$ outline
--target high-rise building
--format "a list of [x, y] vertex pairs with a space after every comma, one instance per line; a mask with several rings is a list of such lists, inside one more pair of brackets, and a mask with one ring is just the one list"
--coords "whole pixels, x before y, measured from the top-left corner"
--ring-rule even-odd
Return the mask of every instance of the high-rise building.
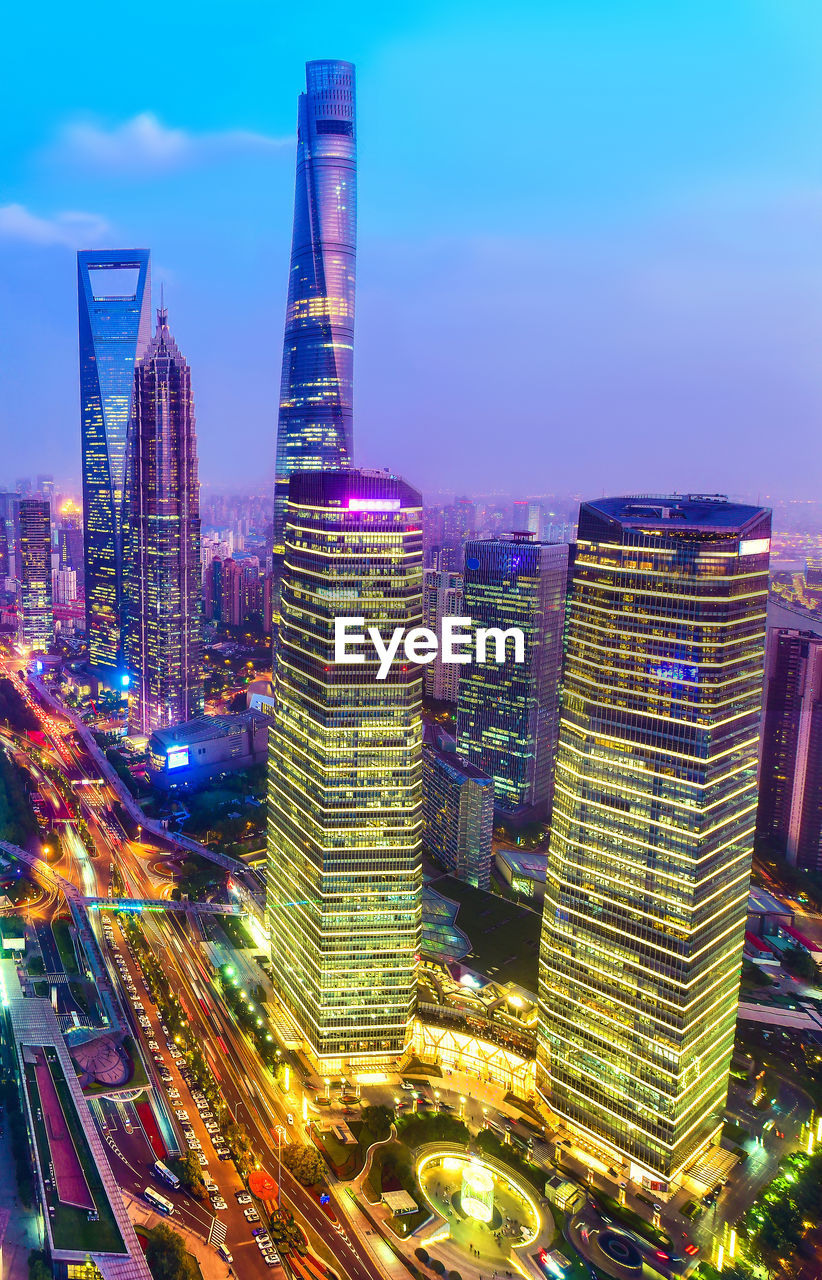
[[453, 738], [434, 732], [424, 744], [422, 782], [423, 808], [422, 842], [424, 847], [450, 874], [480, 889], [488, 890], [490, 886], [494, 808], [494, 783], [490, 776], [457, 756]]
[[809, 631], [773, 628], [768, 632], [766, 691], [762, 738], [757, 825], [760, 834], [769, 838], [791, 863], [814, 872], [822, 871], [822, 636]]
[[202, 637], [199, 490], [194, 408], [189, 367], [169, 330], [166, 309], [158, 310], [156, 334], [135, 369], [133, 438], [129, 453], [129, 501], [126, 536], [127, 560], [124, 577], [124, 614], [126, 621], [126, 654], [131, 681], [130, 723], [133, 731], [145, 734], [198, 717], [203, 712]]
[[82, 510], [70, 498], [60, 505], [57, 527], [57, 547], [59, 559], [59, 567], [75, 570], [82, 576], [84, 559], [83, 548]]
[[631, 1165], [631, 1176], [652, 1185], [669, 1181], [721, 1129], [735, 1029], [756, 805], [756, 776], [768, 578], [770, 511], [703, 496], [604, 499], [582, 505], [568, 609], [562, 710], [539, 967], [538, 1087], [555, 1113]]
[[547, 816], [550, 810], [553, 768], [557, 740], [568, 545], [537, 543], [529, 533], [513, 533], [497, 539], [471, 540], [465, 544], [464, 611], [476, 627], [521, 628], [525, 641], [525, 661], [497, 663], [491, 650], [483, 663], [473, 660], [460, 674], [457, 722], [457, 750], [461, 756], [494, 778], [497, 806], [503, 810], [533, 809], [536, 816]]
[[[434, 568], [424, 572], [423, 601], [424, 624], [439, 636], [443, 617], [459, 617], [463, 615], [463, 582], [461, 574], [443, 572]], [[458, 695], [460, 663], [443, 663], [439, 648], [434, 659], [425, 665], [424, 690], [427, 697], [456, 705]]]
[[68, 568], [59, 568], [52, 570], [52, 596], [54, 604], [68, 604], [73, 603], [78, 599], [77, 578], [76, 570]]
[[46, 651], [53, 640], [51, 557], [51, 527], [49, 503], [45, 501], [26, 498], [20, 502], [20, 577], [18, 631], [20, 643], [32, 651]]
[[402, 658], [393, 662], [384, 681], [377, 678], [379, 664], [370, 642], [362, 647], [362, 665], [335, 663], [335, 617], [362, 618], [388, 639], [395, 627], [410, 628], [422, 623], [421, 497], [405, 482], [387, 474], [352, 470], [338, 472], [303, 472], [292, 475], [286, 519], [279, 642], [269, 754], [268, 915], [275, 980], [312, 1059], [327, 1071], [397, 1060], [408, 1043], [415, 1004], [417, 956], [421, 937], [421, 667]]
[[274, 547], [281, 547], [289, 476], [296, 471], [346, 468], [352, 461], [353, 371], [356, 240], [356, 160], [355, 71], [352, 63], [337, 61], [313, 61], [306, 64], [306, 92], [300, 95], [298, 113], [297, 166], [291, 260], [287, 301], [277, 442], [274, 523]]
[[91, 665], [111, 677], [125, 665], [122, 628], [124, 516], [128, 502], [126, 493], [127, 455], [136, 362], [150, 341], [150, 285], [149, 252], [145, 250], [79, 251], [78, 258], [80, 383], [85, 551], [86, 628]]

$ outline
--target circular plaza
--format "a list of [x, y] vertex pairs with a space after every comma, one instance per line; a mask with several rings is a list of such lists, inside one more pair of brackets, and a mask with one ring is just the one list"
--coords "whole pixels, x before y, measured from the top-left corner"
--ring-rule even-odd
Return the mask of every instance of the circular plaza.
[[504, 1272], [514, 1250], [525, 1249], [539, 1241], [543, 1247], [553, 1234], [553, 1221], [547, 1209], [540, 1206], [538, 1193], [498, 1161], [456, 1148], [424, 1151], [417, 1159], [416, 1171], [419, 1187], [428, 1205], [442, 1222], [422, 1243], [437, 1246], [437, 1253], [455, 1253], [480, 1265]]

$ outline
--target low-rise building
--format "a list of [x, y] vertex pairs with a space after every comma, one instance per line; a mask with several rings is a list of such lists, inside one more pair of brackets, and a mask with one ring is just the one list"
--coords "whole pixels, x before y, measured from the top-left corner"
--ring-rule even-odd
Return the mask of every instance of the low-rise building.
[[150, 736], [148, 746], [148, 771], [152, 785], [166, 791], [195, 786], [218, 774], [247, 768], [266, 760], [268, 718], [252, 710], [236, 714], [196, 718], [187, 722], [157, 730]]
[[423, 846], [450, 874], [480, 889], [489, 889], [491, 868], [494, 806], [494, 780], [481, 769], [459, 758], [453, 748], [453, 740], [440, 737], [440, 747], [430, 742], [423, 746]]
[[524, 896], [540, 901], [544, 901], [547, 860], [547, 854], [536, 852], [525, 852], [515, 849], [497, 849], [495, 856], [496, 867], [502, 878], [514, 891]]

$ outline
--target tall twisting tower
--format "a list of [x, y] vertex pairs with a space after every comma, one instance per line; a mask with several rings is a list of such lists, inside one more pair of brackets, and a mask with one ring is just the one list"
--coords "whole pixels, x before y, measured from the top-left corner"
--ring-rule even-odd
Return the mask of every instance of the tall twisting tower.
[[313, 61], [306, 65], [306, 92], [299, 97], [296, 183], [292, 246], [285, 328], [277, 443], [274, 526], [275, 553], [281, 551], [289, 478], [296, 471], [346, 468], [352, 461], [353, 368], [356, 244], [356, 163], [355, 72], [352, 63], [337, 61]]

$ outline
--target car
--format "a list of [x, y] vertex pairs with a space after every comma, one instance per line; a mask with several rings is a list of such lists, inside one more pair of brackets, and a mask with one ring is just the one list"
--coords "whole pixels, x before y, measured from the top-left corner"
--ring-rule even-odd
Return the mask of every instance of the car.
[[183, 1134], [186, 1139], [192, 1139], [196, 1138], [195, 1131], [190, 1126], [183, 1124]]
[[190, 1119], [186, 1110], [182, 1108], [175, 1108], [175, 1114], [179, 1120], [186, 1120]]
[[400, 1082], [400, 1088], [405, 1092], [409, 1092], [413, 1093], [415, 1090], [415, 1086], [409, 1081], [403, 1079]]
[[294, 1125], [294, 1117], [292, 1113], [287, 1113], [286, 1120], [288, 1125]]
[[227, 1209], [227, 1203], [222, 1196], [211, 1196], [211, 1202], [212, 1208], [217, 1211], [222, 1211]]
[[268, 1267], [274, 1267], [280, 1263], [279, 1255], [274, 1253], [270, 1253], [264, 1256], [264, 1261]]
[[170, 1037], [170, 1033], [168, 1029], [165, 1025], [161, 1023], [161, 1027], [160, 1028], [162, 1033], [167, 1039]]
[[164, 1060], [161, 1054], [157, 1053], [153, 1053], [152, 1057], [156, 1064], [160, 1066], [164, 1066]]
[[217, 1246], [218, 1255], [228, 1264], [233, 1263], [233, 1256], [224, 1243]]
[[175, 1101], [179, 1100], [181, 1096], [179, 1091], [175, 1088], [169, 1088], [167, 1091], [170, 1100]]
[[266, 1242], [270, 1242], [271, 1237], [270, 1236], [264, 1227], [259, 1227], [252, 1230], [251, 1235], [255, 1240], [259, 1241], [264, 1239]]
[[202, 1145], [198, 1139], [194, 1138], [192, 1139], [186, 1139], [186, 1143], [189, 1151], [193, 1151], [196, 1153], [202, 1152]]
[[201, 1151], [197, 1153], [199, 1165], [203, 1168], [208, 1168], [208, 1160]]
[[159, 1044], [153, 1039], [148, 1041], [148, 1048], [153, 1052], [159, 1052]]
[[227, 1161], [232, 1159], [232, 1157], [230, 1149], [226, 1147], [215, 1147], [215, 1153], [220, 1161]]
[[260, 1216], [254, 1208], [245, 1208], [243, 1211], [244, 1216], [248, 1222], [260, 1222]]
[[207, 1120], [204, 1126], [207, 1132], [211, 1133], [211, 1134], [219, 1132], [219, 1125], [213, 1120]]
[[252, 1203], [252, 1197], [247, 1191], [243, 1190], [235, 1191], [235, 1197], [240, 1205], [248, 1205]]

